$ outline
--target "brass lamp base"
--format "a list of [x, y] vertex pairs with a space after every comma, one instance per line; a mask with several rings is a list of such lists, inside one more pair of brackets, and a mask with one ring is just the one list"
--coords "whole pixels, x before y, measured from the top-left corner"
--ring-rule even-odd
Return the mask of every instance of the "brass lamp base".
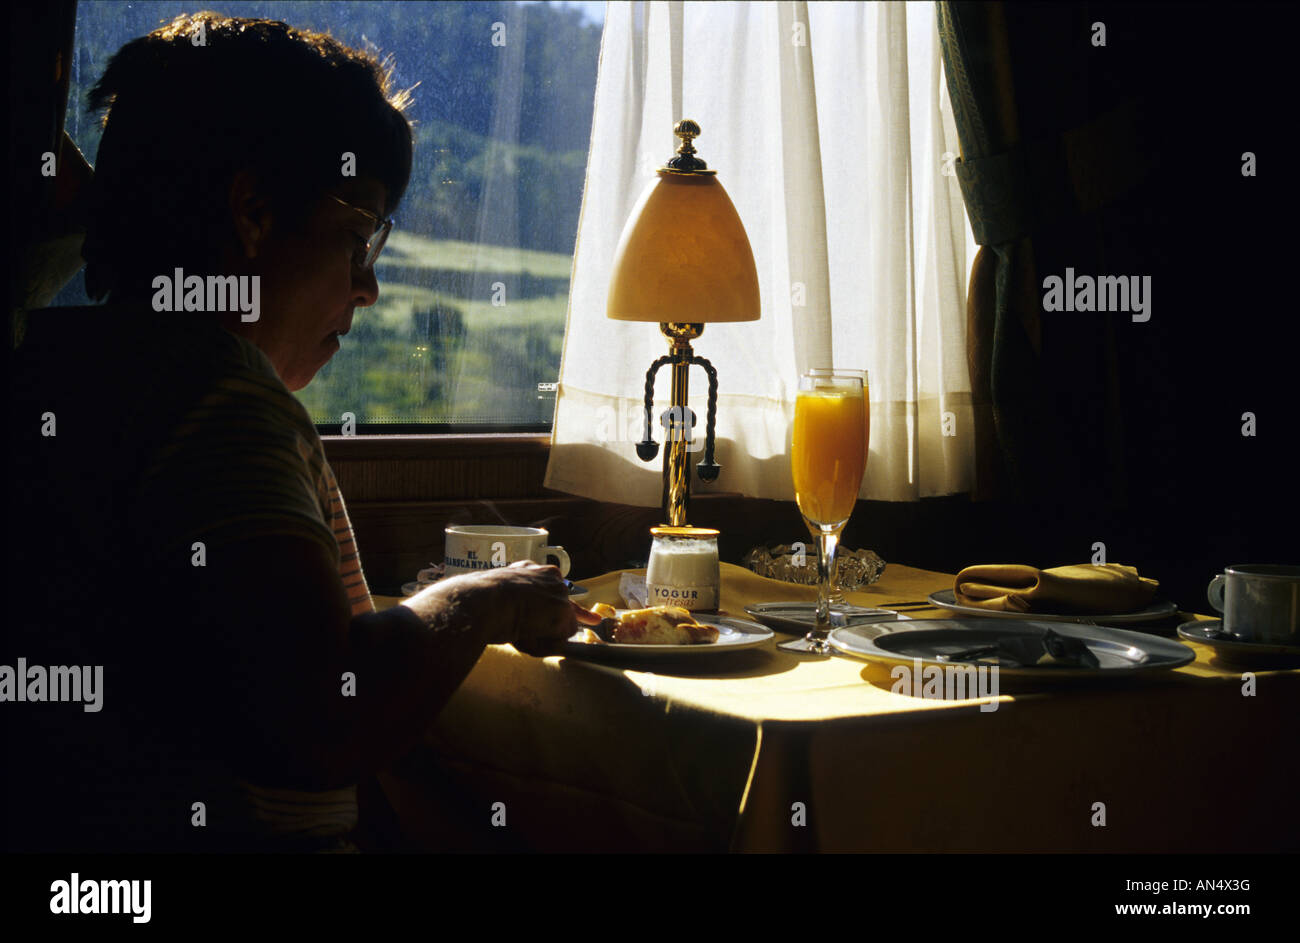
[[705, 456], [697, 468], [702, 481], [715, 481], [720, 469], [714, 460], [717, 383], [716, 371], [709, 361], [694, 354], [690, 343], [702, 334], [704, 323], [662, 322], [661, 331], [670, 342], [670, 353], [656, 360], [647, 371], [645, 391], [645, 421], [644, 438], [637, 446], [638, 456], [644, 461], [652, 461], [659, 450], [651, 435], [651, 418], [655, 375], [664, 364], [672, 364], [671, 406], [660, 419], [666, 431], [663, 471], [664, 480], [662, 506], [669, 526], [687, 527], [690, 477], [687, 462], [688, 447], [696, 419], [687, 405], [690, 364], [698, 364], [705, 369], [709, 379], [709, 394], [707, 410]]

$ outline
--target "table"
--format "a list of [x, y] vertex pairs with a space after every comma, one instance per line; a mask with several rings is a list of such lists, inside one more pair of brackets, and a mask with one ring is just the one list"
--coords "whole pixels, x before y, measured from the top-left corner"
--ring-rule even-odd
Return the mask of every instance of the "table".
[[[888, 668], [852, 658], [794, 656], [774, 649], [781, 633], [764, 648], [646, 670], [563, 657], [531, 658], [507, 646], [490, 646], [429, 732], [424, 747], [378, 777], [404, 832], [420, 849], [548, 851], [1243, 852], [1300, 849], [1295, 818], [1273, 804], [1289, 801], [1294, 785], [1295, 739], [1289, 728], [1300, 712], [1300, 670], [1257, 672], [1254, 696], [1243, 696], [1243, 673], [1214, 664], [1209, 647], [1193, 644], [1196, 662], [1143, 683], [1013, 694], [979, 700], [948, 701], [895, 694]], [[869, 591], [847, 594], [855, 605], [879, 605], [918, 600], [953, 583], [952, 575], [891, 564]], [[815, 599], [815, 588], [780, 583], [723, 563], [722, 608], [736, 615], [752, 602]], [[586, 582], [585, 604], [619, 604], [617, 571]], [[941, 618], [943, 610], [926, 609], [913, 617]], [[394, 597], [376, 597], [377, 608], [397, 603]]]

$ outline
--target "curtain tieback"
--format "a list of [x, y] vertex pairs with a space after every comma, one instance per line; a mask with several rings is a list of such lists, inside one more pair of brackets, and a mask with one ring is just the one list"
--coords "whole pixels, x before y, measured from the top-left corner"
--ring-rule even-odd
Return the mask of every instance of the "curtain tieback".
[[1155, 136], [1155, 118], [1142, 100], [1129, 100], [1091, 122], [1054, 136], [1020, 143], [998, 154], [958, 161], [954, 165], [977, 245], [998, 245], [1013, 242], [1067, 216], [1088, 215], [1115, 202], [1144, 179], [1157, 164], [1146, 142]]

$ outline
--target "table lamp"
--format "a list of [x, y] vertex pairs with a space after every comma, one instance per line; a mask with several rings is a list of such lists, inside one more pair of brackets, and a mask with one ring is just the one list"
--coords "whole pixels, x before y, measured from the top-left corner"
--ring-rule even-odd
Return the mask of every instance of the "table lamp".
[[615, 320], [656, 322], [669, 343], [670, 353], [655, 360], [646, 373], [644, 437], [636, 446], [639, 459], [649, 462], [656, 457], [659, 447], [650, 434], [655, 376], [661, 365], [672, 364], [671, 406], [660, 419], [665, 431], [662, 503], [668, 526], [686, 527], [690, 480], [686, 454], [696, 419], [687, 405], [690, 364], [703, 366], [709, 381], [704, 460], [698, 464], [699, 477], [705, 482], [716, 480], [720, 467], [714, 462], [717, 374], [711, 363], [694, 354], [690, 342], [700, 336], [706, 323], [750, 321], [760, 318], [759, 286], [752, 251], [739, 215], [716, 175], [697, 154], [691, 140], [702, 133], [697, 122], [681, 119], [673, 130], [683, 143], [639, 199], [618, 243], [607, 301], [607, 317]]

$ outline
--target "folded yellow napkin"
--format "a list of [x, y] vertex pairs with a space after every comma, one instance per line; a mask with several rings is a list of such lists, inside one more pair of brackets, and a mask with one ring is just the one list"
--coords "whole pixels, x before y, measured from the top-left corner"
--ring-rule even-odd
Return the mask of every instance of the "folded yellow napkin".
[[1116, 564], [1096, 564], [1064, 566], [1041, 570], [1030, 565], [971, 565], [956, 575], [954, 591], [957, 602], [968, 606], [1011, 612], [1110, 614], [1128, 612], [1143, 608], [1151, 602], [1159, 585], [1156, 580], [1139, 576], [1135, 568]]

